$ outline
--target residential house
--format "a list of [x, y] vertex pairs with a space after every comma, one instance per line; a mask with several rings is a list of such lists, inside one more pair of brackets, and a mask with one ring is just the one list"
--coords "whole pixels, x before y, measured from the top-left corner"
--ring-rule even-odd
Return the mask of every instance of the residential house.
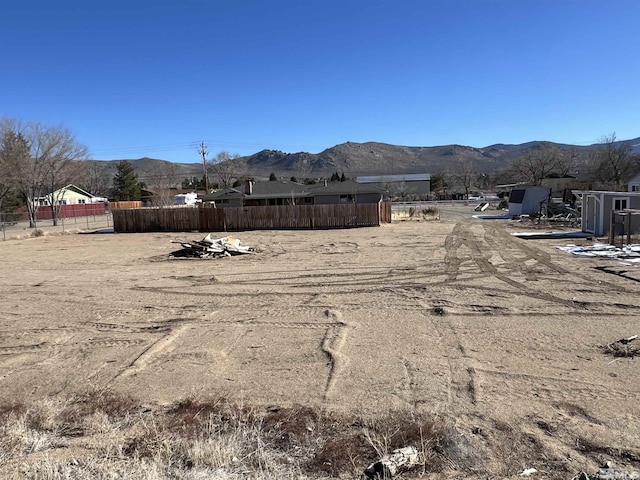
[[323, 204], [370, 203], [379, 203], [382, 199], [385, 190], [381, 187], [375, 184], [362, 183], [350, 180], [338, 182], [325, 182], [309, 186], [309, 191], [314, 204], [319, 205]]
[[57, 204], [64, 205], [90, 204], [93, 203], [103, 203], [107, 201], [107, 199], [103, 197], [98, 197], [93, 195], [74, 185], [71, 184], [55, 191], [51, 194], [37, 198], [37, 202], [39, 206], [49, 206], [52, 198]]
[[640, 192], [640, 172], [639, 172], [632, 177], [631, 178], [627, 183], [627, 191], [630, 192]]
[[286, 180], [247, 182], [244, 187], [227, 188], [213, 193], [201, 196], [203, 203], [213, 202], [218, 207], [301, 205], [311, 205], [357, 203], [376, 203], [382, 200], [383, 190], [376, 186], [360, 184], [354, 181], [334, 182], [325, 182], [318, 184], [306, 185]]

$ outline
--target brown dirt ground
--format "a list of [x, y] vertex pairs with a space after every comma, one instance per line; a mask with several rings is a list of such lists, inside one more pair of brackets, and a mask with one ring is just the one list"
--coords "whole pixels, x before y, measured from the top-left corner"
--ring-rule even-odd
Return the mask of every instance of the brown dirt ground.
[[[126, 392], [146, 402], [166, 404], [192, 394], [214, 394], [258, 404], [309, 404], [344, 411], [382, 412], [395, 409], [417, 410], [452, 419], [455, 428], [487, 447], [505, 448], [512, 434], [536, 444], [550, 462], [568, 462], [577, 469], [594, 469], [601, 456], [637, 467], [640, 461], [640, 360], [605, 356], [599, 346], [640, 332], [640, 267], [621, 266], [618, 260], [573, 257], [553, 247], [587, 240], [521, 240], [509, 234], [524, 227], [519, 223], [471, 219], [471, 207], [443, 208], [440, 220], [401, 222], [376, 228], [316, 231], [250, 231], [234, 235], [260, 251], [254, 255], [211, 260], [169, 259], [168, 254], [179, 247], [173, 240], [202, 238], [199, 233], [56, 235], [0, 242], [0, 401], [28, 401], [96, 386]], [[518, 461], [507, 451], [502, 461]], [[595, 269], [604, 266], [622, 275]]]

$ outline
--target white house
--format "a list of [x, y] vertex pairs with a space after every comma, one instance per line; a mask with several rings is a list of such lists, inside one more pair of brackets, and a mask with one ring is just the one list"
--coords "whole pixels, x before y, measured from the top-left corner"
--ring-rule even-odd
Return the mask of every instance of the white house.
[[635, 175], [627, 182], [628, 188], [627, 187], [628, 192], [640, 192], [640, 172], [639, 172]]
[[42, 206], [46, 206], [50, 205], [52, 197], [57, 204], [66, 205], [81, 204], [100, 203], [108, 201], [103, 197], [97, 197], [74, 185], [70, 184], [57, 190], [50, 194], [37, 198], [38, 205]]

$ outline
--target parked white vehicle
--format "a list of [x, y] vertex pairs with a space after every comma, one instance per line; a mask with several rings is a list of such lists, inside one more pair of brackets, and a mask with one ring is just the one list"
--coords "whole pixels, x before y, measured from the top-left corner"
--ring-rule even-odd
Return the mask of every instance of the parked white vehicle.
[[174, 205], [193, 205], [197, 203], [197, 194], [194, 192], [190, 193], [179, 194], [174, 196]]

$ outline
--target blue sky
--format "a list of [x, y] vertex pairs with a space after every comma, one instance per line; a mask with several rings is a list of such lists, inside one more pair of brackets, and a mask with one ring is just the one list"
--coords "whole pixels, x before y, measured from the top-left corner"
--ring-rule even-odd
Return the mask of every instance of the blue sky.
[[206, 142], [211, 156], [222, 150], [247, 156], [265, 148], [316, 153], [339, 143], [375, 141], [410, 146], [429, 146], [455, 143], [474, 146], [542, 140], [587, 145], [615, 131], [619, 140], [640, 137], [640, 67], [637, 30], [640, 25], [640, 2], [633, 0], [298, 0], [137, 0], [55, 1], [4, 2], [0, 10], [0, 116], [67, 126], [97, 159], [153, 157], [180, 162], [198, 162], [197, 143]]

